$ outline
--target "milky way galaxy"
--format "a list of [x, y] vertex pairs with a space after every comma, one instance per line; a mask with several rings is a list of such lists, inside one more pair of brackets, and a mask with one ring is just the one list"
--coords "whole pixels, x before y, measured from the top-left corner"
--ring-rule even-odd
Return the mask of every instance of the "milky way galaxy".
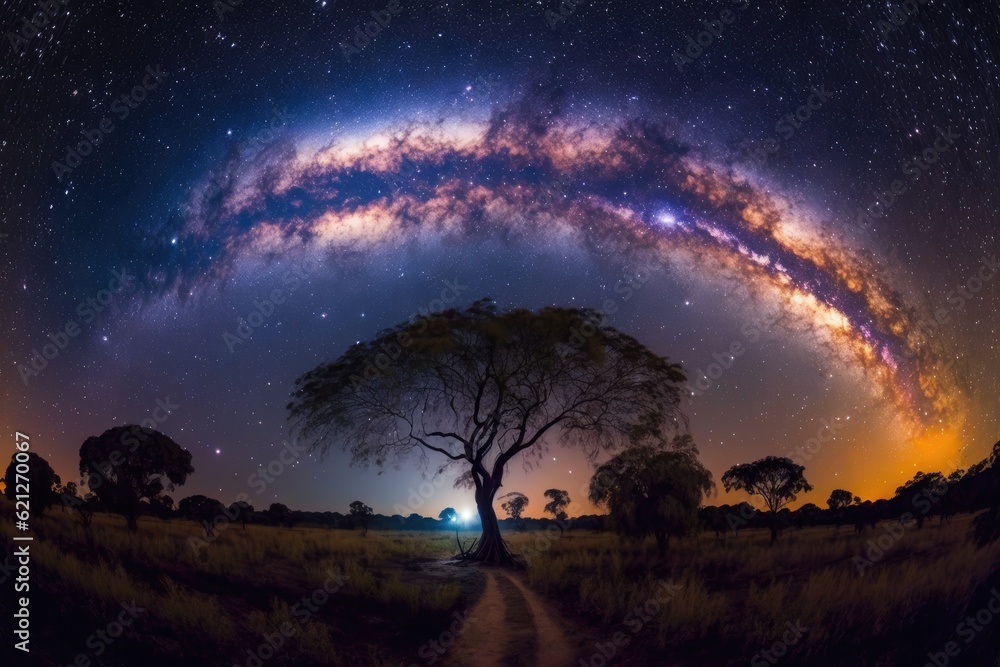
[[[18, 60], [19, 75], [36, 77], [36, 89], [12, 97], [24, 130], [2, 149], [10, 219], [3, 308], [9, 330], [2, 415], [11, 429], [37, 428], [55, 465], [70, 470], [80, 441], [115, 424], [142, 420], [167, 396], [178, 404], [161, 427], [196, 454], [190, 491], [233, 497], [287, 439], [284, 408], [294, 377], [450, 294], [458, 306], [489, 294], [503, 307], [612, 304], [607, 319], [686, 368], [691, 429], [712, 472], [767, 454], [793, 455], [825, 428], [837, 435], [803, 459], [819, 494], [841, 485], [869, 498], [886, 493], [921, 469], [948, 472], [978, 460], [996, 438], [995, 288], [979, 269], [994, 253], [996, 130], [992, 114], [996, 46], [971, 27], [997, 20], [979, 9], [942, 6], [919, 16], [920, 30], [880, 37], [877, 8], [745, 7], [727, 36], [680, 69], [673, 56], [704, 17], [695, 5], [665, 10], [582, 7], [552, 28], [541, 6], [409, 7], [347, 63], [337, 47], [372, 8], [358, 2], [298, 10], [243, 6], [221, 20], [205, 11], [164, 27], [168, 37], [105, 55], [66, 32], [51, 45], [33, 43], [42, 64]], [[310, 456], [268, 487], [265, 498], [311, 509], [340, 508], [362, 491], [386, 514], [422, 479], [415, 471], [391, 471], [378, 480]], [[162, 63], [171, 76], [63, 182], [46, 173], [67, 142], [96, 124], [114, 97], [143, 67], [103, 72], [111, 61]], [[117, 295], [44, 370], [25, 374], [31, 358], [121, 266], [137, 276], [134, 288]], [[580, 455], [555, 451], [540, 471], [514, 478], [525, 492], [585, 485], [590, 466]], [[959, 137], [866, 225], [859, 213], [889, 192], [910, 160], [932, 145], [940, 127]], [[448, 485], [421, 513], [468, 501]], [[80, 65], [59, 67], [52, 59], [75, 43]], [[834, 92], [819, 107], [802, 107], [819, 85]], [[769, 160], [750, 159], [776, 133]]]

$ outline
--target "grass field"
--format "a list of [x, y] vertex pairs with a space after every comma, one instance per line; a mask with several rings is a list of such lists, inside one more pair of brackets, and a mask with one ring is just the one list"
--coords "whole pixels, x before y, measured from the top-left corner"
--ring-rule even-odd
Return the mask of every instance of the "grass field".
[[709, 534], [673, 544], [664, 559], [658, 559], [653, 545], [622, 544], [611, 535], [567, 535], [543, 549], [529, 536], [513, 536], [522, 554], [530, 555], [528, 579], [537, 590], [560, 600], [564, 608], [596, 625], [621, 628], [630, 614], [650, 600], [659, 580], [675, 584], [675, 592], [646, 625], [636, 658], [651, 662], [657, 656], [686, 656], [682, 664], [744, 664], [780, 639], [790, 624], [809, 629], [784, 656], [782, 664], [923, 664], [927, 652], [943, 646], [969, 603], [974, 589], [994, 572], [1000, 562], [1000, 543], [982, 551], [971, 548], [969, 517], [959, 517], [950, 522], [907, 531], [876, 562], [861, 573], [853, 557], [864, 557], [871, 541], [886, 533], [883, 526], [859, 536], [847, 528], [816, 527], [786, 532], [773, 548], [765, 531], [750, 531], [721, 539]]
[[[370, 665], [453, 664], [447, 652], [430, 661], [419, 652], [429, 639], [440, 635], [457, 611], [471, 609], [484, 589], [481, 569], [439, 567], [455, 550], [454, 533], [372, 532], [367, 534], [307, 527], [232, 526], [196, 552], [189, 539], [205, 536], [195, 523], [143, 518], [138, 534], [130, 534], [119, 516], [97, 515], [88, 533], [73, 513], [55, 510], [39, 521], [32, 553], [33, 644], [39, 664], [70, 665], [82, 653], [92, 665], [255, 665], [254, 656], [264, 665]], [[710, 534], [672, 543], [661, 560], [652, 543], [623, 543], [613, 534], [569, 531], [563, 536], [543, 532], [509, 533], [510, 544], [529, 561], [524, 579], [534, 592], [557, 610], [558, 622], [583, 664], [604, 664], [594, 659], [619, 631], [628, 639], [607, 664], [873, 664], [924, 664], [927, 653], [944, 645], [979, 585], [988, 580], [1000, 561], [1000, 544], [977, 551], [969, 543], [969, 516], [906, 531], [861, 575], [854, 560], [885, 532], [883, 526], [859, 536], [851, 530], [820, 527], [786, 532], [773, 548], [764, 532], [746, 531], [720, 539]], [[109, 643], [96, 634], [121, 615], [123, 602], [143, 610]], [[791, 628], [800, 630], [775, 663], [764, 656]], [[282, 626], [289, 630], [278, 651], [258, 650]], [[14, 531], [5, 518], [0, 533], [9, 539]]]

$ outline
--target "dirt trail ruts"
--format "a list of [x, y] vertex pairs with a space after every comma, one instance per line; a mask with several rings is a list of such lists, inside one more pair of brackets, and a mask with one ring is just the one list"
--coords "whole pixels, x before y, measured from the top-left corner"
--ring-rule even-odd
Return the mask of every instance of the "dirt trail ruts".
[[538, 597], [516, 573], [484, 567], [487, 582], [483, 595], [471, 612], [469, 622], [449, 656], [449, 664], [455, 667], [569, 667], [575, 663], [575, 654], [563, 628], [561, 619], [548, 604]]

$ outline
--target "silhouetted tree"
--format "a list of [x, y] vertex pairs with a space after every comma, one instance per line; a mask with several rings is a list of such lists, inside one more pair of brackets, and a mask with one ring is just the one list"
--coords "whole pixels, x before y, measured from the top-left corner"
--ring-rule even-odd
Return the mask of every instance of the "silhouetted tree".
[[350, 504], [350, 515], [355, 522], [361, 526], [364, 535], [368, 534], [367, 533], [370, 518], [373, 513], [373, 509], [365, 504], [361, 501], [355, 501]]
[[982, 463], [978, 473], [971, 483], [975, 485], [975, 492], [978, 497], [976, 506], [980, 507], [985, 506], [987, 510], [977, 515], [973, 520], [975, 541], [978, 547], [985, 547], [1000, 538], [1000, 441], [994, 445], [990, 455]]
[[62, 489], [61, 499], [64, 512], [67, 507], [77, 512], [85, 528], [89, 528], [91, 524], [94, 513], [100, 509], [95, 493], [89, 492], [81, 498], [79, 494], [79, 486], [74, 482], [69, 482]]
[[245, 501], [236, 501], [231, 504], [229, 508], [231, 515], [238, 517], [242, 524], [244, 531], [250, 516], [254, 513], [255, 509], [252, 505]]
[[449, 523], [457, 523], [458, 517], [457, 511], [454, 508], [448, 507], [439, 512], [439, 519], [444, 522]]
[[566, 510], [571, 501], [568, 491], [552, 488], [545, 491], [543, 495], [551, 500], [544, 507], [545, 512], [552, 514], [557, 523], [556, 524], [562, 534], [564, 529], [563, 524], [568, 517]]
[[221, 501], [198, 494], [182, 499], [178, 505], [178, 511], [180, 515], [202, 524], [207, 537], [215, 536], [215, 523], [225, 516], [225, 506]]
[[738, 537], [740, 528], [748, 525], [757, 519], [759, 511], [746, 501], [742, 501], [735, 505], [723, 505], [720, 507], [726, 526]]
[[582, 448], [591, 457], [601, 450], [615, 450], [645, 435], [680, 430], [682, 417], [679, 406], [684, 375], [680, 367], [654, 353], [633, 338], [601, 323], [601, 315], [595, 311], [549, 307], [537, 312], [518, 309], [500, 313], [487, 298], [463, 310], [454, 309], [413, 319], [382, 333], [372, 341], [355, 345], [336, 361], [320, 365], [298, 379], [289, 411], [296, 433], [324, 453], [334, 446], [350, 451], [353, 464], [397, 465], [416, 452], [422, 465], [429, 464], [428, 453], [443, 458], [437, 474], [455, 465], [463, 471], [457, 482], [475, 489], [475, 498], [482, 525], [482, 537], [467, 558], [494, 563], [518, 563], [500, 535], [494, 503], [509, 462], [516, 457], [540, 457], [551, 439]]
[[822, 509], [813, 503], [807, 503], [794, 512], [793, 523], [797, 529], [801, 529], [806, 526], [811, 526], [816, 524], [819, 520], [822, 514]]
[[833, 511], [839, 511], [847, 507], [852, 504], [854, 497], [852, 493], [842, 489], [836, 489], [831, 492], [830, 497], [827, 502], [829, 509]]
[[912, 479], [896, 489], [896, 496], [895, 500], [913, 514], [917, 522], [917, 528], [922, 529], [926, 518], [936, 510], [939, 510], [938, 504], [943, 496], [948, 493], [949, 485], [948, 480], [939, 472], [926, 473], [917, 472]]
[[730, 468], [721, 478], [726, 490], [742, 490], [752, 495], [760, 495], [767, 507], [771, 517], [771, 544], [778, 540], [778, 511], [790, 502], [795, 500], [798, 493], [811, 491], [813, 487], [807, 481], [804, 476], [804, 467], [785, 457], [768, 456], [751, 463], [738, 464]]
[[652, 534], [656, 540], [659, 553], [664, 555], [671, 535], [684, 536], [697, 527], [698, 509], [704, 497], [714, 489], [711, 474], [697, 459], [697, 450], [689, 436], [675, 438], [669, 450], [662, 450], [647, 445], [628, 448], [597, 468], [589, 486], [589, 498], [594, 504], [607, 507], [614, 531], [627, 537], [640, 538]]
[[[853, 522], [856, 533], [860, 536], [867, 526], [874, 529], [877, 524], [879, 516], [878, 508], [869, 500], [856, 503], [847, 509]], [[855, 499], [860, 502], [860, 497]]]
[[699, 516], [699, 522], [704, 529], [713, 531], [718, 539], [726, 532], [728, 526], [725, 517], [725, 511], [723, 507], [711, 506], [699, 508], [698, 514]]
[[274, 523], [288, 527], [292, 527], [294, 520], [291, 510], [285, 505], [281, 503], [272, 503], [266, 513], [268, 516]]
[[571, 501], [568, 491], [552, 488], [545, 491], [543, 495], [551, 500], [544, 506], [544, 511], [553, 515], [556, 520], [563, 521], [569, 517], [565, 511]]
[[151, 501], [159, 497], [165, 489], [173, 491], [176, 485], [182, 485], [194, 470], [191, 464], [192, 456], [169, 437], [152, 429], [132, 425], [110, 428], [100, 435], [88, 438], [80, 448], [80, 473], [87, 478], [87, 484], [108, 510], [124, 515], [129, 530], [136, 531], [142, 500]]
[[514, 520], [516, 527], [523, 528], [522, 513], [529, 503], [529, 499], [523, 494], [519, 492], [510, 492], [501, 498], [509, 499], [501, 505], [502, 509]]
[[[34, 452], [16, 452], [12, 456], [4, 477], [6, 498], [16, 502], [19, 496], [26, 496], [27, 507], [31, 515], [41, 517], [47, 509], [59, 501], [62, 488], [60, 479], [46, 460]], [[20, 454], [22, 459], [28, 459], [23, 463], [18, 463], [17, 459]]]

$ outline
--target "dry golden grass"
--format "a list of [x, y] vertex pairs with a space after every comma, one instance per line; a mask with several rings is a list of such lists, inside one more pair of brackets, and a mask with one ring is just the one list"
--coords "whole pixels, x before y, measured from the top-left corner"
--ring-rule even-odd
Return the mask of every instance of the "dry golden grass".
[[[946, 524], [928, 523], [923, 530], [910, 529], [862, 577], [851, 558], [864, 555], [870, 541], [883, 534], [882, 527], [858, 537], [851, 530], [824, 527], [785, 531], [778, 545], [771, 546], [765, 531], [748, 531], [721, 539], [708, 534], [672, 542], [665, 557], [658, 559], [653, 543], [621, 542], [614, 534], [571, 531], [562, 537], [533, 532], [508, 534], [512, 547], [528, 558], [527, 580], [537, 591], [559, 602], [567, 617], [598, 634], [622, 627], [632, 610], [647, 603], [663, 580], [677, 586], [671, 600], [656, 610], [642, 628], [640, 647], [701, 658], [719, 651], [748, 656], [770, 645], [790, 621], [810, 629], [796, 646], [793, 660], [816, 661], [834, 646], [875, 644], [882, 637], [912, 634], [932, 609], [944, 618], [956, 618], [968, 604], [972, 592], [1000, 563], [1000, 543], [981, 551], [971, 547], [969, 517], [959, 517]], [[354, 532], [307, 527], [231, 526], [196, 552], [190, 541], [206, 537], [200, 527], [190, 522], [142, 518], [138, 535], [128, 532], [120, 516], [98, 515], [88, 533], [73, 513], [56, 510], [35, 524], [40, 534], [33, 548], [33, 567], [54, 591], [99, 619], [115, 612], [122, 601], [134, 601], [147, 611], [159, 633], [189, 638], [176, 643], [148, 640], [179, 655], [199, 645], [212, 646], [230, 664], [284, 623], [294, 623], [298, 632], [269, 664], [395, 664], [396, 657], [378, 648], [379, 636], [353, 652], [345, 651], [339, 621], [365, 613], [409, 624], [471, 604], [469, 588], [439, 577], [432, 585], [414, 574], [414, 562], [451, 557], [455, 547], [451, 533], [370, 532], [366, 537]], [[331, 572], [343, 575], [339, 618], [331, 608], [323, 622], [299, 625], [294, 619], [295, 602], [329, 582]], [[0, 533], [12, 535], [10, 521], [2, 521]], [[0, 514], [10, 512], [0, 500]]]
[[512, 536], [513, 548], [529, 558], [528, 578], [537, 590], [560, 598], [602, 624], [621, 624], [632, 609], [650, 599], [659, 579], [681, 586], [675, 596], [658, 611], [653, 635], [658, 649], [674, 648], [706, 638], [740, 645], [751, 654], [771, 644], [789, 622], [798, 622], [811, 629], [797, 648], [799, 659], [823, 655], [831, 646], [877, 640], [892, 632], [905, 632], [923, 610], [932, 606], [957, 616], [965, 608], [976, 585], [985, 580], [1000, 561], [1000, 543], [979, 551], [971, 546], [969, 517], [959, 517], [944, 525], [928, 523], [922, 530], [911, 529], [862, 576], [851, 558], [865, 555], [869, 541], [883, 534], [882, 528], [857, 536], [852, 531], [821, 527], [786, 532], [773, 548], [765, 531], [749, 531], [720, 540], [708, 534], [672, 543], [661, 561], [651, 543], [623, 543], [612, 534], [567, 534], [539, 551], [537, 538], [527, 533]]
[[[119, 516], [97, 514], [88, 532], [74, 514], [57, 509], [31, 522], [39, 537], [32, 548], [34, 573], [55, 594], [71, 600], [95, 619], [110, 618], [125, 600], [146, 609], [143, 626], [165, 629], [183, 639], [175, 647], [179, 652], [189, 645], [205, 644], [235, 659], [260, 643], [262, 634], [292, 620], [295, 603], [328, 585], [342, 584], [335, 594], [344, 598], [336, 603], [350, 611], [350, 600], [362, 600], [375, 614], [380, 609], [403, 620], [454, 609], [461, 595], [460, 584], [445, 582], [431, 587], [407, 576], [402, 567], [416, 560], [444, 558], [453, 555], [449, 535], [421, 535], [371, 532], [365, 537], [355, 532], [307, 527], [231, 526], [195, 551], [191, 538], [205, 539], [203, 529], [191, 522], [141, 518], [138, 533], [130, 533]], [[294, 623], [296, 634], [270, 664], [341, 664], [325, 623]], [[247, 602], [247, 594], [259, 590], [279, 593], [263, 601]], [[0, 534], [10, 538], [14, 532], [10, 521], [1, 521]], [[383, 659], [373, 654], [372, 663]]]

